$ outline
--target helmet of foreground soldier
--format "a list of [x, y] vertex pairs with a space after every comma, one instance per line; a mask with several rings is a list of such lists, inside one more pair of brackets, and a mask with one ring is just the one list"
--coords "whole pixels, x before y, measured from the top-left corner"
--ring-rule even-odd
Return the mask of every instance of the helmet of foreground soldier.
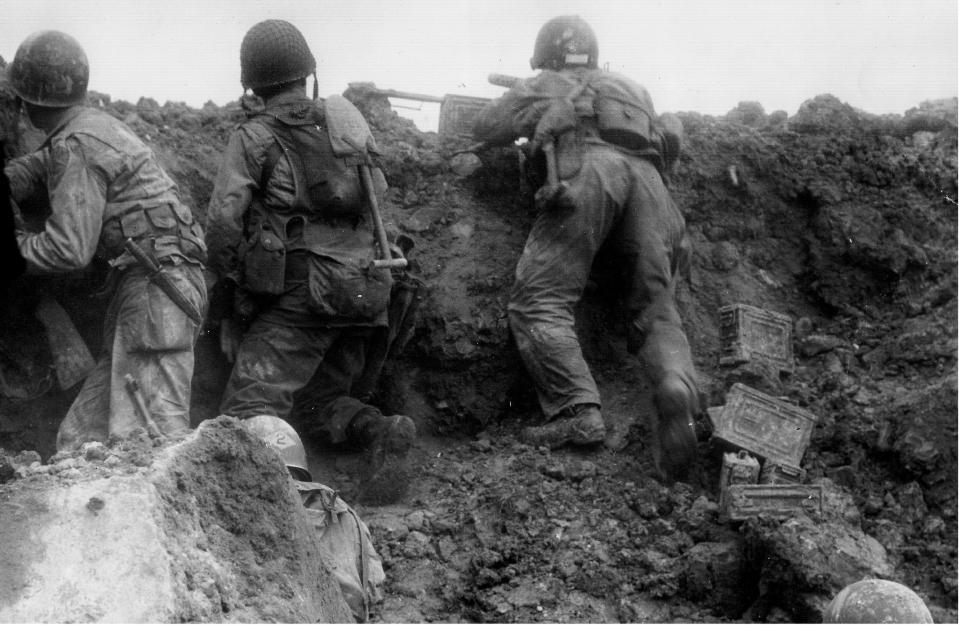
[[11, 64], [7, 69], [11, 88], [23, 101], [40, 106], [62, 108], [84, 103], [89, 79], [89, 64], [84, 51], [74, 38], [60, 31], [46, 30], [36, 32], [27, 37], [19, 47]]
[[530, 64], [532, 69], [541, 69], [558, 70], [571, 67], [583, 67], [594, 69], [598, 67], [598, 44], [595, 34], [589, 24], [577, 15], [555, 17], [542, 26], [537, 36]]
[[882, 579], [867, 579], [849, 585], [842, 589], [830, 603], [823, 614], [823, 623], [934, 623], [933, 619], [928, 608], [917, 594], [902, 584]]
[[299, 436], [293, 427], [283, 419], [270, 415], [260, 415], [242, 421], [243, 426], [251, 433], [277, 452], [295, 479], [303, 481], [311, 481], [312, 477], [307, 466], [307, 458], [304, 446]]
[[302, 33], [289, 22], [282, 20], [267, 20], [258, 23], [249, 29], [243, 39], [240, 52], [241, 68], [241, 83], [244, 89], [256, 89], [287, 83], [310, 75], [315, 72], [316, 62]]

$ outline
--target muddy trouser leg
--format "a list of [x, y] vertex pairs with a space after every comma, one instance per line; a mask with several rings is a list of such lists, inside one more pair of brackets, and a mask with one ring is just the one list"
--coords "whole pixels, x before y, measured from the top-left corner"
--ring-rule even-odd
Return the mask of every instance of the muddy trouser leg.
[[650, 163], [637, 159], [634, 163], [634, 182], [618, 235], [618, 244], [626, 259], [626, 265], [632, 277], [628, 306], [633, 319], [630, 329], [630, 350], [638, 352], [646, 374], [653, 386], [658, 405], [662, 406], [671, 401], [689, 405], [685, 409], [692, 413], [698, 410], [698, 390], [691, 352], [675, 302], [675, 287], [683, 266], [688, 262], [689, 249], [683, 217], [669, 195], [658, 173]]
[[220, 413], [243, 419], [259, 415], [271, 415], [288, 420], [294, 401], [294, 394], [309, 382], [330, 347], [343, 330], [336, 328], [314, 328], [290, 326], [265, 320], [261, 317], [250, 326], [238, 350], [235, 364], [225, 390], [220, 409]]
[[575, 329], [574, 309], [587, 282], [594, 258], [614, 224], [629, 187], [628, 171], [625, 159], [611, 150], [590, 149], [587, 153], [580, 173], [569, 181], [568, 193], [576, 206], [572, 209], [544, 210], [537, 216], [518, 264], [508, 307], [510, 324], [520, 355], [534, 383], [542, 411], [550, 419], [566, 408], [582, 403], [601, 404], [598, 389], [585, 361]]
[[346, 429], [353, 417], [364, 409], [377, 410], [360, 399], [351, 396], [358, 377], [363, 372], [370, 339], [375, 330], [371, 328], [345, 329], [328, 349], [324, 359], [307, 385], [295, 395], [296, 418], [305, 423], [308, 431], [323, 433], [331, 443], [338, 444], [347, 441]]
[[[200, 328], [142, 273], [130, 270], [121, 278], [107, 314], [103, 354], [68, 411], [58, 433], [57, 450], [73, 449], [90, 440], [106, 441], [109, 435], [123, 436], [137, 428], [145, 429], [146, 425], [135, 409], [125, 385], [125, 376], [130, 375], [139, 383], [151, 415], [162, 433], [170, 435], [189, 429], [190, 393], [194, 362], [193, 348]], [[201, 269], [195, 265], [181, 264], [163, 269], [186, 296], [202, 312], [206, 306], [206, 294]]]
[[58, 429], [56, 444], [57, 451], [69, 451], [79, 448], [83, 443], [93, 441], [106, 442], [109, 435], [111, 357], [109, 353], [97, 361], [96, 366], [87, 377]]

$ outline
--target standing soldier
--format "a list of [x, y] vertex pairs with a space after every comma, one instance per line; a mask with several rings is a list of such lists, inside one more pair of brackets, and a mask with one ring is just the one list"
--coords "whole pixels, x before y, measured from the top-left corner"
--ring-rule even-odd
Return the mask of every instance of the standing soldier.
[[[194, 364], [194, 349], [207, 299], [202, 270], [206, 252], [202, 232], [188, 207], [182, 202], [176, 185], [159, 164], [153, 152], [129, 128], [106, 113], [84, 106], [89, 73], [88, 59], [77, 41], [65, 33], [47, 30], [32, 34], [20, 46], [8, 70], [9, 81], [33, 126], [47, 133], [39, 150], [11, 161], [6, 168], [13, 198], [18, 202], [41, 190], [47, 194], [51, 213], [40, 232], [17, 232], [17, 245], [26, 262], [27, 274], [60, 273], [83, 269], [97, 256], [112, 266], [108, 284], [112, 296], [105, 320], [103, 353], [58, 429], [57, 450], [71, 450], [88, 441], [102, 441], [146, 426], [167, 436], [188, 430], [191, 380]], [[145, 395], [130, 394], [127, 380], [146, 391]]]
[[691, 422], [700, 405], [695, 371], [673, 295], [679, 274], [688, 266], [689, 247], [683, 218], [667, 191], [662, 175], [678, 158], [681, 125], [676, 117], [658, 119], [646, 90], [626, 77], [597, 69], [598, 43], [590, 26], [578, 16], [561, 16], [546, 22], [537, 37], [530, 66], [540, 74], [515, 83], [505, 95], [489, 104], [477, 117], [474, 137], [489, 144], [507, 144], [522, 136], [532, 139], [533, 163], [539, 166], [543, 183], [535, 195], [538, 213], [518, 265], [508, 307], [511, 328], [524, 363], [534, 381], [547, 424], [524, 429], [522, 436], [528, 443], [552, 447], [595, 444], [604, 440], [605, 428], [597, 386], [584, 359], [574, 327], [574, 308], [581, 296], [598, 250], [609, 240], [625, 260], [630, 318], [628, 350], [639, 355], [654, 389], [658, 435], [657, 464], [667, 478], [683, 478], [694, 458], [696, 441]]
[[[342, 97], [334, 96], [324, 101], [306, 97], [306, 77], [315, 73], [315, 60], [300, 30], [284, 20], [266, 20], [255, 25], [245, 34], [240, 51], [242, 85], [264, 100], [265, 108], [235, 130], [223, 155], [209, 208], [207, 225], [211, 264], [218, 277], [217, 298], [231, 303], [232, 312], [220, 321], [221, 346], [228, 359], [236, 360], [221, 405], [221, 413], [243, 419], [264, 415], [288, 419], [296, 392], [307, 385], [320, 365], [337, 367], [337, 380], [351, 380], [363, 370], [368, 343], [375, 328], [385, 326], [392, 280], [388, 269], [372, 267], [375, 250], [366, 191], [380, 195], [387, 189], [382, 174], [374, 168], [370, 188], [363, 185], [358, 167], [376, 146], [360, 113]], [[378, 409], [349, 396], [348, 383], [339, 397], [326, 397], [312, 414], [333, 443], [351, 442], [368, 450], [367, 479], [399, 477], [385, 467], [401, 467], [415, 436], [414, 421], [403, 415], [384, 416]], [[353, 148], [353, 157], [339, 156]], [[397, 495], [403, 485], [394, 481]]]

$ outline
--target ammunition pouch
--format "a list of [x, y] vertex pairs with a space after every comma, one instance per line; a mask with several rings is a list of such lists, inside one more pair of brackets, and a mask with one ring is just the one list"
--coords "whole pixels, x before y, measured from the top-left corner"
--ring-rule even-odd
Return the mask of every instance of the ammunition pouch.
[[242, 273], [241, 282], [247, 290], [254, 294], [261, 295], [277, 295], [283, 291], [284, 287], [286, 264], [286, 248], [282, 238], [270, 229], [269, 225], [265, 223], [259, 223], [254, 228], [251, 236], [240, 249], [240, 253]]
[[148, 246], [150, 250], [158, 260], [171, 256], [178, 255], [195, 262], [204, 263], [206, 259], [206, 247], [201, 227], [188, 207], [180, 203], [167, 203], [150, 207], [135, 206], [107, 220], [102, 227], [99, 250], [102, 256], [108, 259], [115, 258], [124, 252], [124, 242], [129, 238], [138, 243], [147, 239], [152, 239], [152, 245]]

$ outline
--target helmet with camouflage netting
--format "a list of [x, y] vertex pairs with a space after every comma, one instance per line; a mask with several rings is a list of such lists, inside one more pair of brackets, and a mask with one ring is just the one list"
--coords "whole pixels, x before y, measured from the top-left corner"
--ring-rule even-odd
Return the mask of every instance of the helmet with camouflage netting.
[[584, 67], [594, 69], [598, 67], [598, 44], [595, 34], [589, 24], [578, 16], [570, 15], [553, 18], [542, 26], [537, 36], [530, 64], [532, 69], [541, 69], [558, 70], [571, 67]]
[[89, 65], [85, 52], [76, 40], [68, 34], [53, 30], [37, 31], [26, 38], [19, 47], [11, 64], [7, 69], [10, 86], [19, 97], [31, 104], [50, 107], [66, 107], [84, 103], [89, 79]]
[[240, 51], [241, 69], [241, 83], [244, 89], [255, 89], [269, 87], [286, 83], [305, 77], [315, 72], [316, 62], [303, 35], [297, 28], [287, 21], [271, 19], [260, 22], [251, 27], [243, 38]]

